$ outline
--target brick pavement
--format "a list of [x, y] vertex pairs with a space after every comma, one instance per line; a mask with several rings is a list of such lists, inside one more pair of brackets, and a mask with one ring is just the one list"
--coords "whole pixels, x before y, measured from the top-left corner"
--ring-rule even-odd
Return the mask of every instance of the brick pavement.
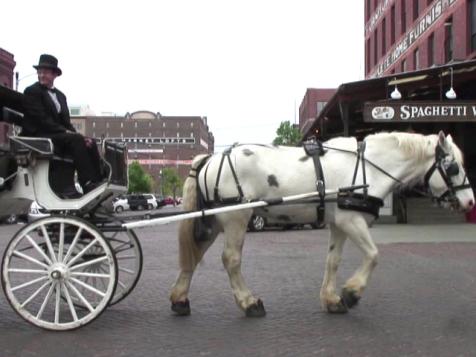
[[[245, 244], [243, 268], [245, 279], [257, 296], [262, 297], [268, 314], [263, 319], [247, 319], [234, 303], [226, 274], [221, 263], [222, 239], [218, 240], [207, 254], [194, 279], [191, 292], [192, 316], [181, 318], [171, 315], [168, 299], [169, 290], [177, 274], [175, 224], [137, 231], [146, 253], [145, 264], [141, 280], [128, 298], [108, 310], [92, 324], [78, 330], [64, 333], [48, 332], [31, 326], [15, 315], [1, 292], [0, 297], [0, 356], [286, 356], [309, 355], [336, 356], [388, 356], [417, 355], [422, 356], [473, 355], [476, 347], [476, 312], [473, 306], [476, 296], [476, 243], [476, 226], [432, 226], [424, 229], [391, 225], [377, 225], [372, 230], [380, 249], [379, 265], [360, 305], [348, 315], [328, 315], [320, 310], [318, 298], [327, 247], [327, 230], [275, 231], [249, 234]], [[359, 251], [347, 244], [340, 272], [339, 285], [349, 276], [360, 260]], [[0, 227], [0, 253], [5, 246], [16, 226]], [[432, 237], [433, 242], [421, 243], [392, 242], [391, 237], [398, 241]], [[443, 242], [451, 237], [456, 242]]]

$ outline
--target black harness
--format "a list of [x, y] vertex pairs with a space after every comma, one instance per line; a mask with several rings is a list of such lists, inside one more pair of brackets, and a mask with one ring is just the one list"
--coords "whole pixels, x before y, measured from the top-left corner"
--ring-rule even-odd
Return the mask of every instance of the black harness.
[[448, 189], [440, 196], [435, 196], [432, 194], [430, 189], [431, 197], [439, 203], [446, 202], [453, 203], [457, 202], [456, 192], [460, 190], [472, 188], [469, 182], [466, 185], [467, 177], [465, 174], [461, 185], [454, 185], [451, 178], [459, 174], [459, 167], [454, 158], [451, 160], [447, 160], [448, 154], [444, 152], [440, 145], [437, 145], [435, 151], [435, 161], [425, 175], [424, 180], [425, 186], [429, 189], [430, 187], [429, 182], [433, 174], [438, 170]]

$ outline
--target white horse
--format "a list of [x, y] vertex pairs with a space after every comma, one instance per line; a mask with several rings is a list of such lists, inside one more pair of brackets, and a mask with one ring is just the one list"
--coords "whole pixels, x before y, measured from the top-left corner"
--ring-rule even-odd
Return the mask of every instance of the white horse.
[[[433, 197], [444, 197], [447, 204], [462, 210], [470, 210], [474, 206], [475, 200], [463, 167], [462, 153], [449, 136], [443, 134], [426, 136], [415, 134], [394, 132], [370, 135], [365, 140], [365, 172], [363, 176], [362, 165], [355, 171], [357, 143], [355, 138], [336, 138], [323, 143], [327, 150], [321, 161], [327, 190], [350, 186], [356, 171], [356, 184], [363, 183], [365, 175], [368, 186], [368, 194], [382, 199], [398, 187], [410, 187], [425, 181]], [[199, 192], [209, 201], [213, 199], [218, 181], [215, 199], [240, 198], [242, 202], [258, 199], [266, 200], [303, 193], [316, 191], [316, 174], [313, 161], [302, 148], [258, 145], [240, 145], [233, 148], [222, 164], [222, 154], [210, 157], [202, 155], [194, 159], [191, 173], [184, 185], [183, 204], [185, 210], [196, 210]], [[372, 214], [338, 208], [335, 200], [325, 204], [325, 220], [330, 229], [330, 236], [326, 267], [320, 293], [321, 307], [331, 313], [343, 313], [358, 303], [377, 263], [378, 250], [370, 235], [368, 226], [375, 218]], [[236, 304], [249, 316], [265, 316], [265, 310], [262, 301], [256, 298], [247, 287], [241, 272], [242, 250], [249, 220], [253, 213], [251, 209], [238, 211], [219, 214], [206, 221], [206, 234], [199, 239], [192, 220], [182, 221], [179, 228], [179, 257], [180, 271], [171, 293], [172, 310], [179, 315], [190, 315], [190, 306], [188, 296], [190, 285], [195, 268], [220, 232], [225, 233], [222, 260], [228, 274]], [[363, 254], [362, 264], [345, 283], [340, 296], [336, 291], [336, 275], [346, 238], [357, 245]], [[282, 205], [258, 209], [260, 215], [272, 215], [287, 220], [308, 222], [317, 216], [315, 204]], [[242, 198], [237, 184], [241, 185]], [[196, 191], [198, 181], [200, 192]]]

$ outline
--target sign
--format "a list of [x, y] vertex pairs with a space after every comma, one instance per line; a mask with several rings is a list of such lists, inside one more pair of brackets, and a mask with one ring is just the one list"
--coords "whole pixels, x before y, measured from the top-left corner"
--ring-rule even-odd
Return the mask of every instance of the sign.
[[441, 16], [444, 12], [458, 0], [437, 0], [417, 22], [415, 26], [403, 36], [401, 40], [396, 44], [391, 52], [386, 56], [383, 59], [379, 64], [375, 73], [369, 76], [370, 78], [381, 76], [385, 71], [388, 68], [392, 65], [401, 57], [402, 57], [418, 38], [422, 36]]
[[195, 144], [195, 138], [191, 137], [121, 137], [123, 138], [117, 137], [106, 138], [109, 141], [127, 143], [150, 144], [170, 145], [187, 144]]
[[445, 102], [441, 101], [435, 102], [420, 101], [402, 102], [396, 102], [384, 101], [386, 102], [368, 103], [364, 103], [364, 113], [363, 117], [365, 122], [476, 122], [476, 102], [470, 101], [457, 101]]
[[160, 165], [162, 166], [167, 165], [171, 166], [172, 165], [176, 166], [180, 165], [184, 165], [189, 166], [192, 164], [192, 160], [180, 160], [160, 159], [128, 159], [128, 164], [130, 164], [134, 162], [137, 162], [142, 165]]
[[[385, 11], [390, 1], [391, 0], [384, 0], [379, 3], [373, 14], [370, 18], [365, 27], [365, 36], [368, 36], [368, 33], [372, 31], [374, 28], [376, 24], [380, 19]], [[370, 12], [371, 10], [369, 7], [368, 11]]]

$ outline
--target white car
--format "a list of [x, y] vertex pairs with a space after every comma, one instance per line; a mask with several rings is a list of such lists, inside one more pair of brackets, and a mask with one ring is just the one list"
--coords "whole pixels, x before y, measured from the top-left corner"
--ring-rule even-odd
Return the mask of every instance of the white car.
[[150, 194], [144, 194], [143, 196], [146, 198], [147, 202], [147, 209], [151, 210], [152, 209], [156, 209], [158, 205], [157, 200], [155, 196], [156, 195]]
[[35, 201], [34, 200], [30, 206], [30, 208], [27, 217], [28, 222], [32, 222], [41, 218], [50, 216], [50, 215], [46, 209], [41, 206]]
[[114, 212], [119, 213], [120, 213], [126, 210], [129, 210], [130, 208], [127, 197], [125, 196], [119, 196], [115, 198], [114, 198], [112, 202]]

